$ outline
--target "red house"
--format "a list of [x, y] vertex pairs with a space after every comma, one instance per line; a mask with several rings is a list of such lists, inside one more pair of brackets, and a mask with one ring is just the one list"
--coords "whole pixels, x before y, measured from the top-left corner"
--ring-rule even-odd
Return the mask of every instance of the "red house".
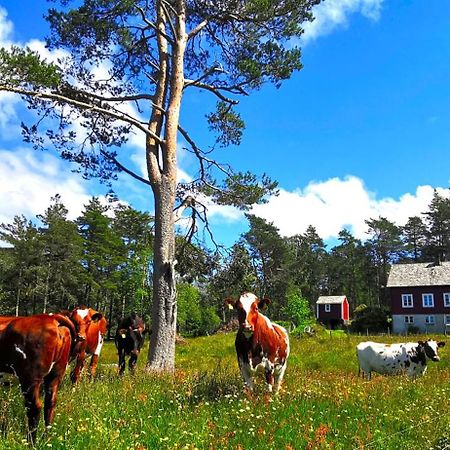
[[340, 296], [320, 296], [316, 303], [316, 316], [318, 321], [331, 328], [333, 328], [348, 323], [349, 319], [349, 303], [345, 294]]

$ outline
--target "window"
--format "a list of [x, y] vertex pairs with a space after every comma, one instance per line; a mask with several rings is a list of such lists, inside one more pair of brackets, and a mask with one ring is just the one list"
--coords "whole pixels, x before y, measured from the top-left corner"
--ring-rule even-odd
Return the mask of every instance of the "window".
[[325, 304], [325, 312], [329, 313], [331, 310], [331, 304]]
[[445, 293], [443, 294], [444, 302], [444, 307], [450, 307], [450, 293]]
[[433, 315], [429, 315], [431, 316], [425, 316], [425, 323], [428, 325], [434, 325], [435, 323], [435, 316]]
[[413, 295], [411, 294], [402, 294], [402, 307], [405, 308], [412, 308], [413, 306]]
[[422, 297], [423, 307], [434, 307], [434, 298], [433, 294], [428, 294], [422, 294]]
[[405, 324], [410, 324], [414, 323], [414, 316], [404, 316]]
[[444, 320], [445, 325], [450, 325], [450, 315], [445, 315], [445, 322]]

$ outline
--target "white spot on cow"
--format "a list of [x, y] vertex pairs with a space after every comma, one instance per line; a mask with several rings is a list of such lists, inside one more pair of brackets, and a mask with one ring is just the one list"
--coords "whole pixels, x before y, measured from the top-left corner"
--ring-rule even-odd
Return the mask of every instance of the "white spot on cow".
[[47, 375], [51, 372], [55, 363], [56, 362], [52, 362], [49, 369], [47, 373]]
[[25, 352], [16, 344], [14, 344], [14, 347], [17, 352], [22, 355], [23, 359], [27, 359], [27, 356]]
[[239, 299], [243, 308], [247, 314], [249, 313], [251, 309], [251, 305], [258, 299], [255, 294], [251, 293], [246, 293], [242, 295], [241, 295], [240, 299]]
[[99, 330], [98, 337], [98, 343], [96, 349], [94, 353], [95, 355], [99, 356], [104, 342], [103, 337], [100, 331]]
[[79, 309], [78, 308], [77, 313], [82, 319], [85, 319], [88, 314], [89, 314], [89, 309]]

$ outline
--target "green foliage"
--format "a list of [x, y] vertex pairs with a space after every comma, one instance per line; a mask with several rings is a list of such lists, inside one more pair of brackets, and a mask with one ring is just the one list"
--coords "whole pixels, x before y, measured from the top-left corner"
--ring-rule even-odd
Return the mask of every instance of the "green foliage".
[[233, 111], [232, 105], [228, 105], [222, 101], [217, 103], [216, 110], [214, 113], [210, 113], [207, 117], [210, 130], [218, 133], [217, 142], [225, 147], [231, 144], [239, 145], [245, 125], [239, 114]]
[[350, 328], [352, 332], [361, 332], [363, 333], [367, 331], [372, 332], [385, 332], [389, 327], [389, 309], [385, 307], [361, 305], [354, 310], [354, 317], [351, 323]]
[[23, 49], [13, 45], [9, 50], [0, 47], [0, 84], [6, 83], [8, 87], [12, 88], [22, 86], [26, 88], [34, 88], [38, 87], [51, 88], [58, 86], [61, 81], [61, 74], [58, 66], [52, 63], [46, 63], [37, 52], [33, 52], [28, 48]]
[[292, 288], [287, 292], [287, 303], [284, 309], [284, 313], [287, 317], [293, 321], [297, 329], [303, 330], [305, 326], [308, 326], [315, 322], [313, 314], [309, 304], [308, 300], [302, 297], [300, 292], [298, 289]]

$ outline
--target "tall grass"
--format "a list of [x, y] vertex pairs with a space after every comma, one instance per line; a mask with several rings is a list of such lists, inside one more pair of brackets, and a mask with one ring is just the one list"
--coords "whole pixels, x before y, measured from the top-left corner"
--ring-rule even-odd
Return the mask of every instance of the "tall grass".
[[[392, 377], [374, 376], [370, 382], [357, 378], [356, 344], [365, 338], [323, 335], [305, 339], [292, 339], [292, 348], [282, 392], [277, 397], [266, 393], [261, 378], [254, 394], [243, 393], [234, 350], [234, 335], [218, 335], [205, 338], [189, 339], [177, 348], [177, 370], [174, 376], [149, 374], [144, 369], [145, 349], [140, 358], [136, 375], [116, 376], [116, 356], [113, 344], [107, 343], [101, 356], [97, 380], [91, 383], [86, 376], [79, 385], [72, 387], [67, 376], [60, 390], [54, 425], [46, 431], [41, 423], [37, 449], [247, 449], [377, 449], [382, 450], [397, 449], [450, 449], [450, 347], [441, 349], [441, 363], [431, 363], [425, 376], [413, 382], [402, 376]], [[0, 449], [26, 449], [26, 418], [19, 387], [15, 384], [0, 390]], [[389, 341], [399, 340], [392, 336]]]

